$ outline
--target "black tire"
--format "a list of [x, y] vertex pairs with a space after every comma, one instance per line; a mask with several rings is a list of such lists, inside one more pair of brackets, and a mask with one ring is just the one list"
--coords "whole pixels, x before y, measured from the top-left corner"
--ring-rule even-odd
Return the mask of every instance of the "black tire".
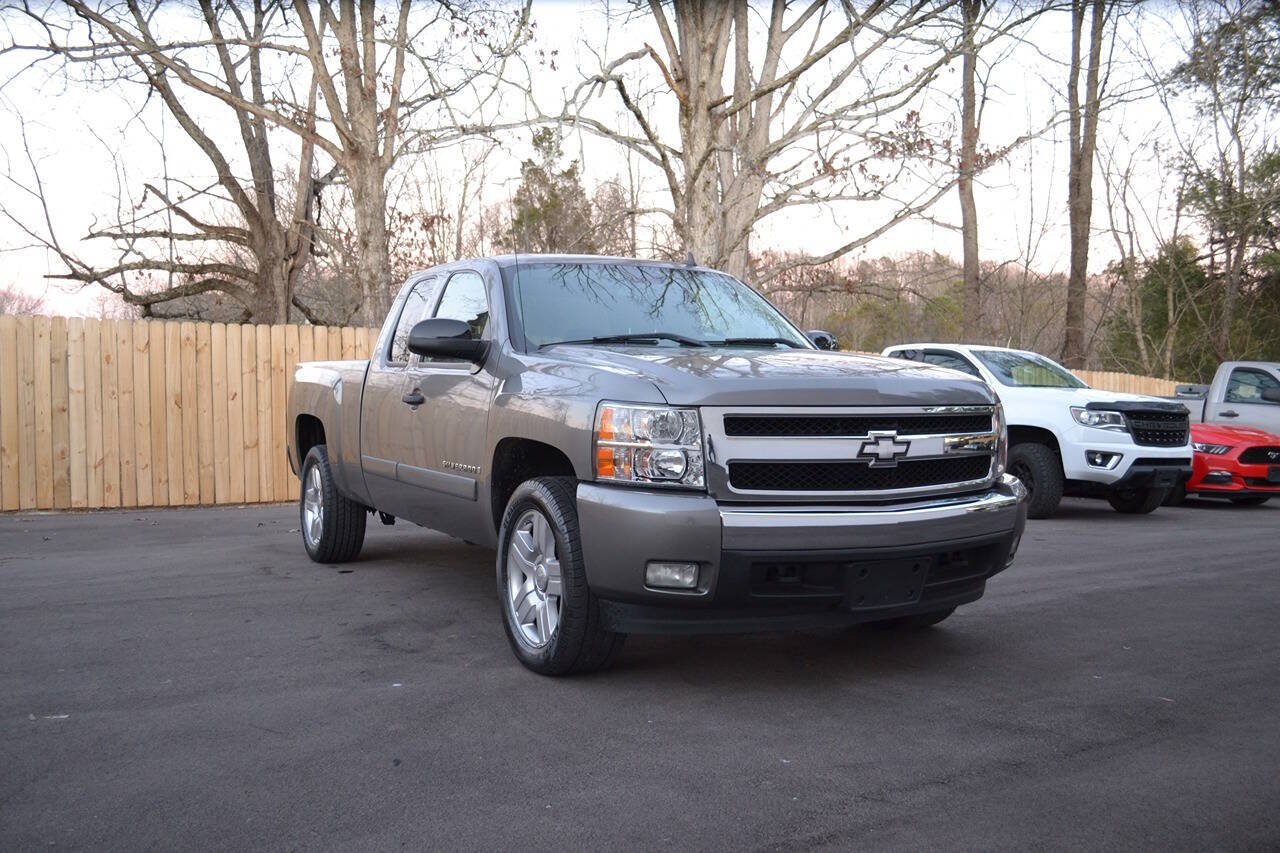
[[874, 627], [878, 629], [895, 630], [911, 630], [927, 628], [936, 625], [946, 619], [954, 613], [956, 608], [952, 607], [944, 609], [870, 623]]
[[1180, 506], [1184, 504], [1187, 494], [1185, 483], [1180, 483], [1168, 491], [1163, 503], [1164, 506]]
[[1265, 504], [1270, 500], [1270, 496], [1264, 495], [1255, 495], [1251, 496], [1239, 496], [1230, 498], [1231, 503], [1241, 506], [1259, 506]]
[[1037, 442], [1020, 442], [1009, 448], [1007, 468], [1008, 472], [1019, 479], [1028, 490], [1028, 519], [1042, 519], [1051, 517], [1061, 502], [1064, 486], [1064, 473], [1058, 456], [1052, 448]]
[[[355, 559], [360, 553], [366, 532], [367, 512], [365, 507], [341, 494], [336, 488], [325, 445], [315, 445], [308, 453], [302, 466], [299, 506], [302, 539], [308, 555], [313, 561], [329, 564], [347, 562]], [[313, 537], [308, 533], [307, 496], [309, 478], [313, 469], [318, 473], [322, 511], [319, 536]]]
[[[501, 617], [508, 640], [517, 659], [528, 669], [543, 675], [564, 675], [601, 669], [612, 663], [622, 648], [626, 636], [606, 628], [598, 601], [588, 586], [582, 552], [575, 498], [577, 481], [571, 477], [543, 477], [526, 481], [516, 488], [508, 503], [499, 532], [496, 566], [496, 576]], [[555, 540], [556, 555], [560, 567], [561, 587], [558, 621], [548, 641], [541, 648], [532, 645], [516, 621], [508, 585], [510, 545], [518, 522], [530, 510], [538, 510], [549, 524]]]
[[1118, 512], [1128, 514], [1150, 514], [1164, 502], [1169, 490], [1165, 488], [1147, 488], [1145, 489], [1121, 489], [1113, 490], [1108, 496], [1108, 503]]

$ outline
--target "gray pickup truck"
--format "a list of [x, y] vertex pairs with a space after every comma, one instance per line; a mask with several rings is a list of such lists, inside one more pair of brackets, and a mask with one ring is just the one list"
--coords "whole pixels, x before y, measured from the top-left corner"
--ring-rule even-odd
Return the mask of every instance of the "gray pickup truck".
[[984, 382], [928, 365], [823, 351], [750, 287], [727, 275], [696, 266], [597, 257], [520, 255], [455, 262], [416, 274], [404, 284], [381, 331], [371, 360], [298, 364], [289, 400], [289, 462], [301, 478], [301, 535], [311, 559], [331, 564], [357, 557], [370, 513], [389, 524], [398, 518], [497, 549], [496, 576], [503, 625], [517, 658], [534, 672], [557, 674], [601, 668], [614, 657], [627, 633], [777, 630], [872, 622], [898, 626], [931, 626], [982, 595], [988, 578], [1010, 565], [1026, 522], [1025, 491], [1005, 471], [1006, 431], [998, 399]]
[[1280, 435], [1280, 362], [1233, 361], [1220, 364], [1211, 383], [1207, 385], [1180, 385], [1175, 387], [1176, 399], [1188, 407], [1192, 423], [1200, 422], [1227, 426], [1248, 427]]

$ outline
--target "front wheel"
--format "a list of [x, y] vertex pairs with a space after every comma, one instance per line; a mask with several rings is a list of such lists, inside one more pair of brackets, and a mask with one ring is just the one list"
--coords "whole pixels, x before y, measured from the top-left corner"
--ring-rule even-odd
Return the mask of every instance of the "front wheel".
[[612, 661], [621, 648], [625, 636], [605, 627], [599, 603], [589, 588], [582, 555], [575, 498], [576, 481], [569, 477], [546, 477], [529, 480], [517, 487], [507, 506], [500, 529], [497, 556], [497, 584], [504, 628], [516, 658], [531, 671], [546, 675], [559, 675], [600, 669]]
[[1147, 488], [1145, 489], [1121, 489], [1113, 491], [1108, 497], [1109, 504], [1118, 512], [1129, 514], [1150, 514], [1164, 502], [1168, 492], [1168, 488]]
[[1270, 496], [1266, 495], [1254, 495], [1252, 496], [1243, 496], [1231, 497], [1230, 500], [1233, 504], [1243, 506], [1257, 506], [1265, 504], [1270, 500]]
[[1009, 473], [1021, 481], [1028, 492], [1027, 513], [1029, 519], [1042, 519], [1051, 517], [1060, 504], [1065, 484], [1062, 464], [1056, 452], [1047, 445], [1035, 442], [1022, 442], [1014, 445], [1009, 449], [1007, 467]]
[[336, 488], [325, 445], [318, 445], [311, 448], [303, 463], [301, 478], [300, 509], [301, 533], [307, 554], [314, 561], [324, 563], [340, 563], [356, 559], [362, 547], [366, 528], [366, 511], [363, 506], [341, 494]]

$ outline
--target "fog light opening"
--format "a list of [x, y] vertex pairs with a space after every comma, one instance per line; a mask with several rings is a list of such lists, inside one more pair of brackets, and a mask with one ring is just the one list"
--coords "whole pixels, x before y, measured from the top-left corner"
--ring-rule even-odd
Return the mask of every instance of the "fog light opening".
[[697, 563], [685, 562], [651, 561], [646, 564], [645, 577], [645, 582], [647, 586], [655, 588], [692, 590], [697, 588], [699, 568]]
[[1122, 458], [1122, 454], [1104, 451], [1088, 450], [1086, 453], [1086, 461], [1089, 466], [1109, 470], [1114, 469]]

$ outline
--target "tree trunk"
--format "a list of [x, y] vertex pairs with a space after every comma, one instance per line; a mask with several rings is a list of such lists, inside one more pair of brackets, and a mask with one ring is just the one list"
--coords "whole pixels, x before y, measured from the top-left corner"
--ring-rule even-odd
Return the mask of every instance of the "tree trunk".
[[[1099, 76], [1102, 48], [1102, 35], [1106, 12], [1106, 0], [1073, 0], [1072, 58], [1068, 85], [1070, 152], [1068, 183], [1068, 198], [1070, 253], [1062, 360], [1067, 367], [1079, 369], [1085, 366], [1084, 324], [1087, 295], [1087, 272], [1092, 204], [1092, 174], [1099, 110]], [[1081, 52], [1086, 6], [1092, 6], [1089, 47], [1085, 70], [1085, 92], [1083, 105], [1080, 99]]]
[[384, 170], [378, 162], [365, 162], [354, 156], [348, 164], [353, 199], [356, 240], [355, 270], [361, 301], [360, 313], [368, 323], [380, 323], [390, 306], [391, 276], [386, 219], [387, 199]]
[[979, 274], [978, 227], [976, 204], [974, 196], [974, 175], [976, 171], [978, 133], [975, 85], [976, 75], [976, 59], [975, 32], [981, 11], [982, 0], [963, 0], [964, 36], [962, 71], [962, 131], [959, 168], [958, 192], [960, 200], [963, 250], [963, 335], [966, 342], [975, 343], [981, 339], [981, 285]]

